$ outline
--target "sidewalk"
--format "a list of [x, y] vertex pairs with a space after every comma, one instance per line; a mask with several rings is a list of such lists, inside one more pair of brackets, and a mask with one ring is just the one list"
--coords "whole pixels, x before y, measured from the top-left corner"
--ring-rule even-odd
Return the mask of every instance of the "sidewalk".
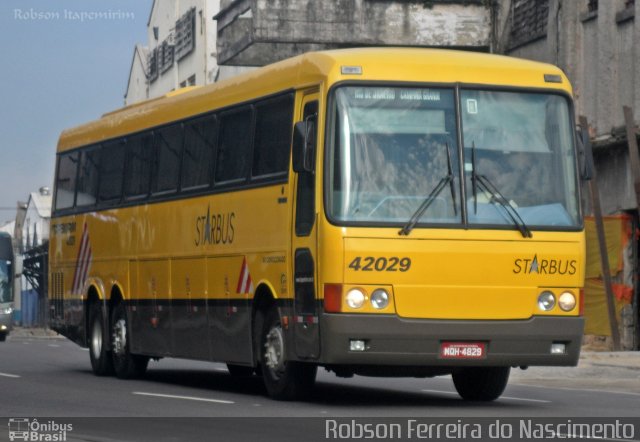
[[49, 329], [39, 328], [31, 328], [18, 326], [14, 326], [12, 330], [9, 334], [9, 338], [50, 338], [57, 339], [55, 338], [63, 339], [63, 337], [54, 331]]
[[640, 395], [640, 351], [616, 352], [599, 352], [583, 351], [577, 367], [531, 367], [526, 370], [512, 369], [510, 383], [559, 388], [571, 388], [593, 390], [614, 391], [624, 393]]

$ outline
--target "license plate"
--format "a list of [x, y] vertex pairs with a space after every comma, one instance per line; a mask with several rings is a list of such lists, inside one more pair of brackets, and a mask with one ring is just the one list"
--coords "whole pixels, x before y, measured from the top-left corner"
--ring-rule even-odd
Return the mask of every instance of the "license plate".
[[440, 358], [447, 359], [480, 359], [486, 357], [486, 343], [480, 342], [442, 342], [440, 349]]

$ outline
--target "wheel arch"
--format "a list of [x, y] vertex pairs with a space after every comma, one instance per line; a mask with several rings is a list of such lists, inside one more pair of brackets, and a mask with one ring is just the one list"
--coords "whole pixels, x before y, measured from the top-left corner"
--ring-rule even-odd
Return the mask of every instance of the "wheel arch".
[[253, 356], [254, 364], [258, 364], [260, 362], [259, 353], [260, 339], [266, 313], [270, 308], [277, 307], [277, 298], [275, 294], [276, 292], [271, 284], [265, 281], [260, 281], [257, 286], [254, 296], [252, 305], [251, 322], [252, 332]]

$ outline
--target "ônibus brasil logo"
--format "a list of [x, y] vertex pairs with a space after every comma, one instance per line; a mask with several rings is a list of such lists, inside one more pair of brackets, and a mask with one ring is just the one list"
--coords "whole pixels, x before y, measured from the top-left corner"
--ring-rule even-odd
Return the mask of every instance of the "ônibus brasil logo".
[[518, 274], [530, 274], [534, 273], [542, 275], [574, 275], [577, 271], [577, 260], [561, 259], [539, 259], [536, 253], [532, 258], [519, 258], [515, 259], [514, 264], [513, 273]]
[[67, 434], [74, 430], [72, 424], [61, 424], [52, 420], [44, 422], [39, 422], [38, 419], [20, 418], [11, 418], [8, 422], [9, 440], [13, 442], [18, 440], [30, 442], [62, 442], [67, 441]]

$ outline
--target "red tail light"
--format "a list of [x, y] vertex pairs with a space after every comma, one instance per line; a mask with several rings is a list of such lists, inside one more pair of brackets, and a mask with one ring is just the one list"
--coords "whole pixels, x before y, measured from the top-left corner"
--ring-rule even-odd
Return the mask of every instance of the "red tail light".
[[337, 313], [341, 312], [342, 302], [342, 284], [324, 284], [324, 308], [325, 312], [330, 313]]

